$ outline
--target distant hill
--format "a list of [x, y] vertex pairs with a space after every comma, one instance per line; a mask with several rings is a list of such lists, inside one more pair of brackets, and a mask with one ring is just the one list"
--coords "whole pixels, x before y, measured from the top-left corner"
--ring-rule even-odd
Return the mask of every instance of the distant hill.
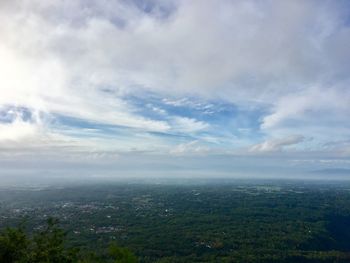
[[343, 175], [350, 175], [350, 169], [344, 168], [329, 168], [325, 169], [313, 170], [312, 173], [324, 174], [328, 174]]

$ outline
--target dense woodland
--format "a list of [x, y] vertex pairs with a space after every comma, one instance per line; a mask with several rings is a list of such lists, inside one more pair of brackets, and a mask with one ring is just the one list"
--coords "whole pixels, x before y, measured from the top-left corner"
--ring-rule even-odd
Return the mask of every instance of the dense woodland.
[[[18, 260], [9, 262], [137, 262], [311, 262], [350, 262], [350, 184], [335, 184], [291, 182], [219, 182], [209, 184], [108, 184], [62, 187], [41, 187], [5, 189], [0, 190], [0, 228], [2, 229], [0, 241], [0, 256], [4, 257], [9, 249], [15, 249]], [[52, 255], [60, 253], [59, 259], [41, 260], [38, 251]], [[16, 241], [24, 250], [11, 248], [11, 236], [23, 241]], [[49, 218], [56, 218], [59, 222], [52, 220], [47, 224]], [[54, 252], [46, 252], [56, 245]], [[9, 226], [17, 229], [6, 230]]]
[[68, 247], [66, 241], [66, 234], [62, 229], [58, 227], [58, 221], [49, 217], [47, 225], [43, 230], [39, 231], [32, 236], [28, 236], [24, 231], [22, 227], [14, 228], [8, 228], [0, 233], [0, 262], [5, 263], [40, 263], [44, 262], [67, 263], [85, 263], [100, 262], [129, 263], [136, 263], [137, 259], [135, 255], [126, 248], [119, 247], [115, 244], [110, 245], [107, 253], [98, 256], [96, 253], [87, 251], [82, 251], [77, 247]]

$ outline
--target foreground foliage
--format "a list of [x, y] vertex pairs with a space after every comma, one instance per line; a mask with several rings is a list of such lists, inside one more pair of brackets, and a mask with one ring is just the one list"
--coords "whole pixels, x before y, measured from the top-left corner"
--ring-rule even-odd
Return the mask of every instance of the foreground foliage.
[[115, 244], [110, 245], [109, 250], [109, 255], [98, 256], [93, 253], [87, 253], [84, 251], [80, 251], [79, 248], [66, 248], [66, 236], [63, 230], [58, 227], [58, 221], [52, 218], [47, 221], [47, 225], [45, 229], [36, 233], [36, 234], [29, 238], [25, 233], [23, 227], [15, 228], [8, 228], [0, 233], [0, 262], [5, 263], [76, 263], [103, 262], [126, 263], [136, 263], [137, 259], [135, 255], [126, 248], [119, 247]]

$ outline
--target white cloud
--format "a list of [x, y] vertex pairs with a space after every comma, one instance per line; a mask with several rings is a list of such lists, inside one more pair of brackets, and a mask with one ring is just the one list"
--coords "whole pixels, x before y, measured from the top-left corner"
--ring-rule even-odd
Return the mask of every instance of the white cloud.
[[[23, 0], [8, 4], [9, 8], [3, 8], [1, 32], [5, 43], [11, 46], [15, 53], [37, 61], [55, 60], [63, 69], [68, 71], [63, 73], [69, 89], [89, 90], [101, 85], [107, 85], [119, 91], [130, 92], [132, 85], [138, 85], [162, 92], [174, 94], [183, 93], [193, 93], [216, 95], [231, 100], [266, 100], [273, 103], [274, 97], [292, 90], [298, 85], [333, 77], [341, 71], [346, 72], [348, 63], [344, 62], [349, 55], [345, 48], [350, 35], [343, 25], [341, 7], [327, 2], [310, 1], [306, 2], [290, 1], [263, 4], [253, 1], [222, 1], [218, 3], [209, 1], [176, 1], [171, 5], [176, 6], [171, 16], [164, 19], [142, 12], [129, 3], [121, 1], [102, 2], [90, 5], [78, 0], [73, 4], [66, 1], [59, 2], [31, 1]], [[51, 84], [55, 84], [58, 76], [54, 75]], [[156, 2], [155, 6], [159, 6], [162, 2]]]
[[37, 134], [39, 129], [37, 125], [29, 122], [26, 122], [20, 119], [17, 119], [10, 123], [4, 123], [0, 124], [0, 141], [16, 141], [20, 139], [33, 137], [33, 136]]
[[174, 117], [172, 120], [173, 127], [175, 131], [186, 133], [192, 133], [202, 131], [208, 128], [209, 126], [210, 125], [206, 123], [192, 118], [182, 117]]
[[299, 135], [292, 135], [294, 136], [289, 136], [284, 138], [278, 139], [273, 139], [265, 141], [262, 143], [254, 145], [250, 147], [249, 151], [253, 153], [266, 152], [274, 152], [283, 150], [284, 148], [285, 147], [293, 145], [300, 143], [304, 140], [304, 137]]
[[180, 144], [175, 147], [171, 150], [170, 149], [170, 154], [177, 155], [189, 155], [187, 154], [194, 155], [192, 154], [199, 155], [206, 154], [210, 151], [209, 147], [202, 145], [199, 141], [195, 140], [190, 142]]
[[[299, 91], [292, 94], [288, 94], [280, 98], [276, 103], [271, 114], [263, 118], [262, 129], [271, 129], [284, 124], [283, 122], [290, 120], [294, 121], [307, 120], [312, 124], [311, 118], [318, 118], [319, 125], [321, 125], [331, 118], [333, 119], [339, 115], [344, 117], [350, 113], [349, 103], [350, 99], [350, 94], [346, 89], [341, 93], [335, 89], [329, 88], [316, 88], [314, 87]], [[338, 124], [343, 125], [342, 121]]]

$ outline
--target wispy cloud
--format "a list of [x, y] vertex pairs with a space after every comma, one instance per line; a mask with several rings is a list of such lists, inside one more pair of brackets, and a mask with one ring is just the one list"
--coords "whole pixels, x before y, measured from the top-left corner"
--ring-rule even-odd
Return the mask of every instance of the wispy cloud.
[[210, 150], [210, 148], [204, 145], [200, 145], [202, 144], [198, 141], [191, 141], [187, 143], [183, 143], [178, 145], [171, 150], [170, 153], [176, 155], [188, 155], [199, 154], [199, 155], [203, 154], [207, 154]]
[[280, 151], [285, 147], [293, 145], [300, 143], [304, 140], [304, 137], [300, 135], [296, 135], [292, 136], [289, 136], [284, 138], [278, 139], [273, 139], [265, 141], [262, 143], [257, 144], [250, 147], [249, 151], [252, 152], [258, 152], [256, 153], [263, 152], [273, 152]]

